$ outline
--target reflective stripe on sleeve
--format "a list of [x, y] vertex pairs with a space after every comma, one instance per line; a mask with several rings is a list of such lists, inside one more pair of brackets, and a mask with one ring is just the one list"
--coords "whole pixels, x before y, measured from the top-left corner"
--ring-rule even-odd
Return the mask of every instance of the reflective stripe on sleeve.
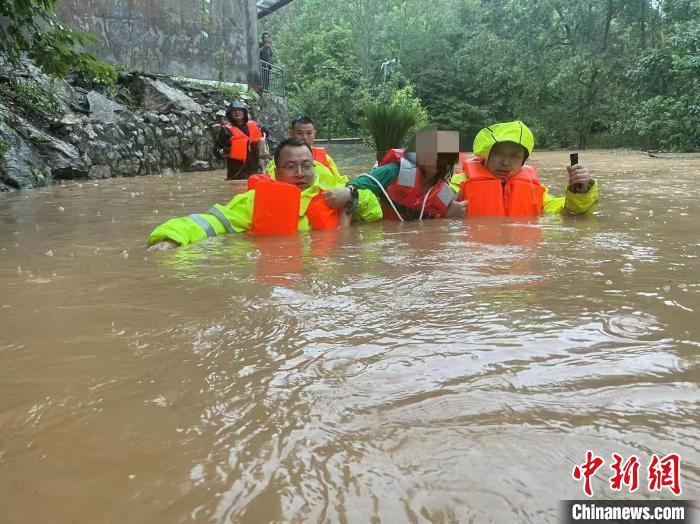
[[202, 215], [198, 214], [191, 214], [186, 217], [192, 220], [203, 229], [208, 237], [211, 237], [217, 235], [213, 227]]
[[217, 218], [220, 223], [221, 223], [228, 233], [232, 233], [235, 232], [228, 219], [217, 207], [213, 206], [206, 212], [212, 215]]

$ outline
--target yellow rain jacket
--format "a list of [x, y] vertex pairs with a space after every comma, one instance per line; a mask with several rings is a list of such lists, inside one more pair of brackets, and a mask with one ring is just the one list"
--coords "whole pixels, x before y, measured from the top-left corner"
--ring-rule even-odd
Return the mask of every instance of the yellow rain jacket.
[[[564, 212], [571, 214], [579, 215], [590, 214], [597, 210], [599, 197], [598, 192], [598, 186], [596, 181], [591, 178], [587, 193], [573, 193], [570, 188], [566, 188], [565, 196], [560, 197], [556, 197], [550, 194], [546, 186], [543, 198], [543, 213], [548, 214], [554, 214]], [[450, 181], [450, 186], [456, 193], [460, 192], [462, 183], [467, 180], [467, 173], [455, 173]]]
[[[194, 214], [183, 217], [171, 219], [154, 229], [149, 236], [148, 244], [152, 245], [161, 241], [170, 240], [184, 246], [200, 241], [212, 236], [227, 233], [248, 231], [252, 229], [252, 222], [255, 193], [254, 189], [235, 196], [227, 205], [214, 204], [206, 213]], [[366, 222], [374, 222], [382, 219], [382, 211], [379, 202], [374, 194], [367, 190], [359, 190], [358, 206], [352, 218]], [[307, 231], [311, 229], [308, 219], [305, 214], [310, 201], [323, 189], [320, 185], [318, 175], [313, 185], [301, 192], [300, 215], [298, 225], [298, 231]], [[325, 189], [344, 188], [344, 184], [337, 184]]]
[[[476, 136], [473, 143], [473, 151], [477, 156], [487, 159], [494, 145], [503, 142], [510, 142], [521, 145], [526, 151], [526, 160], [534, 149], [534, 137], [531, 131], [522, 121], [516, 121], [494, 124], [479, 131]], [[550, 194], [546, 186], [543, 198], [543, 213], [552, 214], [564, 212], [577, 215], [589, 214], [595, 211], [598, 205], [598, 186], [595, 180], [591, 179], [587, 191], [583, 193], [573, 193], [567, 186], [564, 197], [556, 197]], [[455, 174], [450, 181], [450, 185], [455, 192], [459, 193], [461, 184], [469, 178], [466, 172]]]
[[321, 162], [324, 167], [327, 167], [331, 172], [336, 180], [343, 180], [347, 183], [347, 177], [341, 176], [337, 167], [334, 161], [330, 155], [326, 151], [325, 156], [326, 165]]

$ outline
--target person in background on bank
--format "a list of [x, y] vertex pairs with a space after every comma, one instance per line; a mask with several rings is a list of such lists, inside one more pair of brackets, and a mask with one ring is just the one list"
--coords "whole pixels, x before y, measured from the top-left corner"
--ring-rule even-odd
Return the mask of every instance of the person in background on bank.
[[464, 217], [466, 203], [456, 201], [455, 194], [448, 182], [453, 173], [453, 167], [459, 157], [459, 134], [454, 131], [421, 130], [417, 132], [412, 144], [407, 151], [397, 149], [389, 150], [379, 166], [349, 182], [345, 189], [334, 189], [325, 193], [326, 202], [332, 207], [340, 207], [347, 204], [354, 190], [371, 190], [380, 202], [384, 219], [396, 219], [403, 221], [427, 218], [450, 217]]
[[[313, 120], [306, 116], [300, 116], [293, 120], [290, 129], [290, 137], [305, 141], [308, 144], [312, 151], [314, 159], [317, 163], [317, 174], [319, 175], [321, 186], [325, 189], [336, 187], [338, 183], [345, 183], [348, 181], [347, 177], [341, 176], [335, 163], [331, 156], [327, 153], [325, 148], [315, 146], [315, 126]], [[275, 164], [271, 162], [268, 166], [267, 173], [273, 173], [275, 168]]]
[[230, 123], [222, 125], [214, 147], [214, 153], [217, 158], [227, 159], [227, 180], [246, 179], [252, 174], [260, 172], [260, 164], [258, 152], [258, 143], [262, 138], [261, 130], [255, 121], [249, 119], [247, 106], [242, 101], [235, 101], [229, 105], [226, 111], [226, 117]]
[[[255, 211], [256, 206], [265, 205], [264, 213], [257, 213], [267, 221], [287, 220], [291, 218], [298, 231], [307, 231], [311, 229], [328, 229], [328, 216], [341, 206], [328, 206], [324, 192], [320, 186], [314, 168], [314, 161], [309, 145], [303, 141], [289, 138], [280, 143], [275, 152], [276, 178], [286, 190], [290, 188], [300, 201], [290, 202], [277, 199], [268, 200], [258, 199], [258, 192], [262, 193], [260, 183], [253, 189], [237, 195], [226, 205], [215, 204], [205, 213], [189, 215], [185, 217], [171, 219], [154, 229], [148, 238], [149, 251], [166, 250], [200, 241], [218, 234], [249, 231], [261, 234], [270, 234], [260, 230]], [[336, 217], [334, 224], [347, 225], [353, 219], [369, 222], [381, 220], [382, 212], [376, 197], [369, 191], [355, 191], [346, 203], [345, 209], [340, 209], [341, 218]], [[296, 204], [299, 211], [292, 218], [283, 214], [290, 208], [290, 204]], [[267, 182], [268, 186], [276, 186], [278, 182]]]
[[598, 187], [585, 166], [579, 163], [565, 168], [569, 174], [565, 197], [555, 197], [538, 181], [536, 168], [525, 164], [534, 147], [534, 136], [530, 130], [521, 120], [491, 125], [483, 129], [476, 135], [472, 150], [477, 157], [463, 161], [463, 172], [453, 176], [450, 182], [453, 190], [459, 193], [458, 199], [467, 202], [466, 216], [503, 216], [520, 217], [537, 216], [543, 213], [557, 213], [564, 212], [576, 215], [590, 214], [598, 208]]
[[273, 64], [273, 53], [270, 35], [268, 32], [263, 32], [261, 36], [261, 42], [259, 45], [259, 57], [261, 61], [261, 78], [263, 90], [268, 90], [269, 86], [271, 67], [272, 62]]
[[261, 42], [259, 45], [259, 54], [260, 60], [271, 64], [273, 61], [273, 53], [270, 34], [267, 32], [263, 32], [261, 36]]

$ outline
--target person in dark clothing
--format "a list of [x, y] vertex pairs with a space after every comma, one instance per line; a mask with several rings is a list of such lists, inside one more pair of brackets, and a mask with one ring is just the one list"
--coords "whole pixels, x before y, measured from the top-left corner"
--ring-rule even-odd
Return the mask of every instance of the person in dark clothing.
[[227, 162], [227, 179], [247, 179], [250, 175], [261, 171], [258, 149], [258, 143], [262, 138], [262, 132], [255, 121], [249, 120], [247, 107], [242, 101], [237, 101], [230, 104], [226, 111], [226, 116], [230, 123], [222, 125], [214, 147], [214, 154], [219, 158], [225, 158]]
[[271, 42], [270, 34], [265, 31], [262, 35], [262, 41], [259, 45], [260, 60], [264, 61], [268, 63], [273, 63], [273, 54]]
[[272, 69], [271, 65], [273, 61], [273, 54], [270, 35], [265, 31], [262, 35], [262, 41], [259, 45], [259, 57], [261, 61], [261, 80], [263, 90], [268, 90], [270, 81], [271, 69]]

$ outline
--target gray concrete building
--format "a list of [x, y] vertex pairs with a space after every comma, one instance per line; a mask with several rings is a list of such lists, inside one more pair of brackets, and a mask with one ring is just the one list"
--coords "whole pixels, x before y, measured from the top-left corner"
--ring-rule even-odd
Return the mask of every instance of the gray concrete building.
[[259, 71], [257, 18], [270, 12], [289, 1], [264, 0], [264, 6], [258, 6], [256, 0], [62, 0], [58, 5], [58, 17], [64, 24], [74, 29], [90, 32], [97, 36], [99, 43], [91, 51], [99, 57], [114, 64], [121, 64], [129, 70], [141, 70], [146, 72], [211, 80], [259, 84]]

